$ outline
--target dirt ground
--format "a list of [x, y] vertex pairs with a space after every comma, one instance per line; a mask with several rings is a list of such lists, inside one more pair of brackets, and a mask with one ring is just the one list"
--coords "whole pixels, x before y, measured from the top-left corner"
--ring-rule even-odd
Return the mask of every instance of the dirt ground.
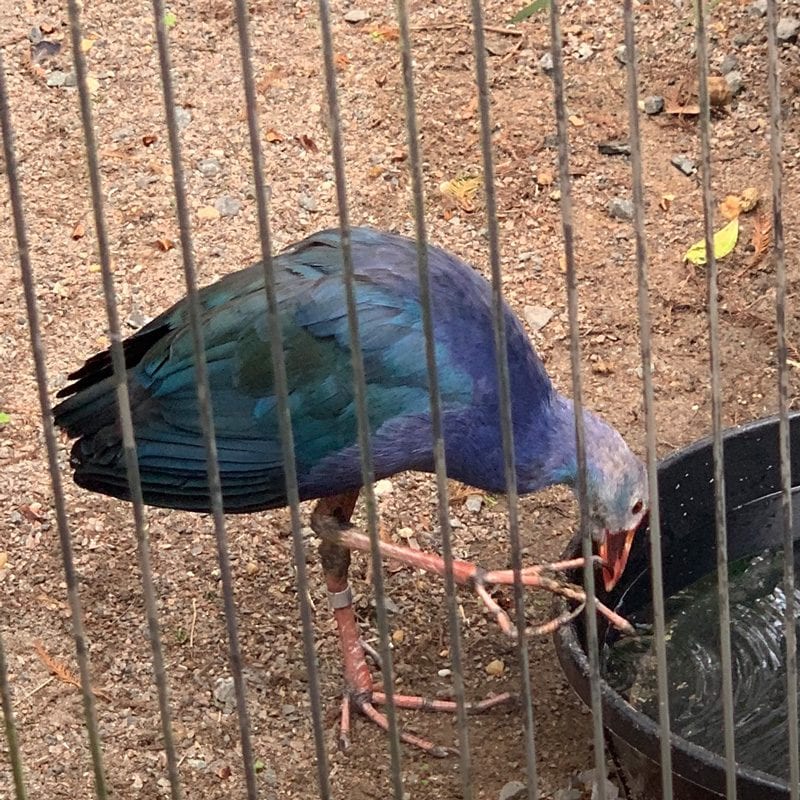
[[[52, 677], [36, 648], [70, 671], [76, 669], [7, 193], [0, 200], [0, 408], [11, 420], [0, 427], [0, 621], [31, 797], [90, 797], [93, 785], [78, 690]], [[0, 0], [0, 26], [52, 394], [92, 352], [107, 345], [76, 90], [62, 84], [71, 67], [66, 11], [56, 2]], [[597, 144], [627, 136], [620, 4], [565, 2], [564, 25], [578, 251], [586, 400], [643, 451], [640, 373], [632, 228], [607, 212], [610, 200], [631, 197], [628, 159], [599, 153]], [[166, 139], [150, 8], [144, 1], [84, 1], [85, 34], [119, 304], [131, 330], [184, 294]], [[486, 3], [500, 224], [507, 298], [517, 311], [543, 305], [555, 315], [532, 337], [558, 387], [569, 390], [569, 362], [550, 80], [539, 65], [549, 46], [546, 14], [507, 30], [503, 23], [524, 4], [507, 0]], [[61, 456], [90, 650], [108, 779], [116, 797], [159, 798], [167, 789], [130, 510], [125, 504], [78, 490], [68, 478], [66, 441]], [[259, 253], [235, 24], [229, 2], [171, 3], [175, 23], [170, 32], [197, 264], [203, 284], [250, 263]], [[181, 774], [187, 799], [244, 796], [235, 714], [214, 696], [229, 672], [211, 521], [206, 517], [152, 510], [149, 519]], [[642, 114], [659, 450], [663, 454], [709, 432], [704, 271], [688, 272], [682, 253], [703, 234], [698, 176], [685, 176], [669, 162], [675, 154], [699, 160], [698, 132], [692, 116]], [[228, 528], [259, 783], [266, 798], [315, 797], [313, 752], [286, 511], [229, 519]], [[336, 222], [333, 176], [326, 124], [316, 4], [305, 0], [257, 0], [252, 7], [252, 34], [276, 248]], [[401, 81], [392, 4], [361, 0], [332, 4], [353, 222], [412, 232]], [[430, 238], [485, 270], [489, 259], [479, 192], [472, 212], [447, 202], [438, 189], [443, 181], [481, 173], [468, 4], [411, 2]], [[768, 201], [742, 217], [739, 246], [720, 266], [725, 420], [731, 425], [775, 411], [774, 266], [768, 253], [755, 265], [748, 244]], [[735, 55], [744, 89], [713, 117], [715, 199], [755, 186], [769, 198], [765, 19], [738, 0], [719, 0], [710, 17], [713, 74], [726, 56]], [[355, 800], [389, 797], [388, 750], [382, 735], [357, 719], [350, 753], [337, 753], [334, 739], [340, 682], [337, 645], [313, 545], [308, 551], [334, 795]], [[572, 772], [592, 768], [589, 716], [568, 688], [547, 639], [530, 644], [540, 790], [548, 798], [568, 784]], [[441, 581], [403, 571], [387, 574], [400, 687], [435, 694], [448, 688], [447, 626]], [[692, 2], [659, 0], [637, 6], [642, 98], [655, 94], [681, 101], [694, 72]], [[476, 798], [496, 798], [508, 780], [526, 781], [521, 713], [512, 709], [470, 719]], [[462, 594], [468, 695], [518, 689], [520, 676], [512, 649], [469, 594]], [[798, 283], [798, 45], [782, 47], [787, 250], [792, 294]], [[452, 507], [458, 554], [495, 567], [508, 563], [504, 505], [490, 497], [475, 514], [457, 490]], [[550, 560], [562, 552], [574, 524], [575, 504], [566, 490], [525, 498], [521, 505], [527, 561]], [[428, 476], [402, 475], [380, 499], [382, 523], [391, 535], [410, 527], [422, 546], [435, 546], [435, 492]], [[404, 747], [402, 767], [409, 799], [460, 797], [457, 759], [433, 760]], [[404, 712], [404, 724], [447, 745], [456, 739], [451, 718]], [[376, 626], [362, 559], [353, 570], [361, 620], [372, 637]], [[62, 51], [34, 66], [27, 33], [36, 25]], [[7, 758], [0, 760], [0, 800], [12, 795]], [[531, 618], [545, 615], [550, 598], [531, 598]], [[206, 210], [222, 199], [239, 213], [220, 216]], [[484, 667], [495, 658], [505, 661], [503, 674], [490, 677]], [[368, 11], [366, 21], [347, 23], [346, 11]]]

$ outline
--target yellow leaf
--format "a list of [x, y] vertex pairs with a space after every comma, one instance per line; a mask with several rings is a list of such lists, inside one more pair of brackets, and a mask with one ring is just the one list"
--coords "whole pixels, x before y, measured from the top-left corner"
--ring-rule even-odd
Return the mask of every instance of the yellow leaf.
[[85, 54], [94, 46], [95, 40], [91, 38], [84, 38], [81, 42], [81, 49]]
[[442, 194], [456, 201], [457, 205], [466, 212], [470, 213], [476, 211], [475, 199], [476, 195], [482, 184], [482, 179], [477, 176], [463, 176], [442, 183], [439, 188]]
[[[738, 239], [739, 227], [738, 217], [736, 217], [714, 234], [713, 245], [715, 258], [719, 260], [730, 254], [733, 250]], [[691, 246], [684, 256], [684, 260], [699, 266], [707, 263], [706, 243], [704, 239]]]
[[215, 220], [220, 217], [220, 213], [215, 207], [211, 206], [204, 206], [198, 209], [197, 214], [198, 218], [205, 221], [210, 220]]
[[99, 89], [99, 80], [92, 75], [86, 75], [86, 84], [89, 91], [92, 95], [96, 94]]

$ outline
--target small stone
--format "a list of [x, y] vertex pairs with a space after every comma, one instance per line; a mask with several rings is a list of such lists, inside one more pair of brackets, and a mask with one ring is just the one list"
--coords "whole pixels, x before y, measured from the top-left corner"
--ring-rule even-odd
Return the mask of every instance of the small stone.
[[644, 110], [647, 115], [655, 115], [661, 113], [664, 108], [664, 98], [660, 96], [655, 95], [644, 98]]
[[526, 785], [518, 781], [510, 781], [503, 786], [499, 795], [499, 800], [523, 800], [528, 794]]
[[[384, 596], [384, 607], [387, 613], [392, 614], [398, 614], [400, 610], [396, 603], [388, 596]], [[375, 599], [370, 600], [372, 607], [378, 607]]]
[[68, 87], [73, 87], [77, 86], [77, 76], [73, 71], [69, 71], [71, 72], [66, 73], [63, 86]]
[[232, 677], [218, 678], [213, 691], [213, 696], [216, 702], [223, 707], [224, 713], [231, 713], [236, 707], [236, 702], [234, 681]]
[[693, 160], [684, 155], [674, 155], [671, 159], [671, 164], [681, 171], [685, 176], [691, 176], [696, 170], [696, 166]]
[[131, 126], [123, 126], [125, 127], [118, 128], [112, 131], [111, 137], [113, 141], [117, 142], [134, 137], [136, 133], [134, 128]]
[[316, 199], [312, 196], [303, 194], [298, 198], [298, 202], [301, 208], [311, 213], [318, 212], [318, 205]]
[[494, 659], [487, 664], [484, 671], [490, 676], [497, 677], [503, 674], [505, 670], [505, 663], [500, 659]]
[[215, 158], [207, 158], [200, 161], [197, 166], [198, 171], [205, 177], [211, 177], [219, 174], [221, 167], [219, 161]]
[[586, 42], [582, 42], [579, 46], [577, 51], [576, 58], [579, 62], [583, 62], [587, 61], [594, 55], [594, 51], [591, 46], [591, 45]]
[[612, 199], [608, 205], [608, 214], [613, 218], [623, 220], [632, 220], [634, 211], [632, 201], [625, 198], [621, 198], [617, 197]]
[[748, 14], [749, 16], [758, 18], [766, 16], [767, 12], [767, 0], [754, 0], [748, 8]]
[[184, 130], [190, 123], [192, 119], [192, 115], [189, 109], [180, 106], [175, 109], [175, 115], [177, 127], [179, 131]]
[[733, 70], [724, 75], [729, 88], [731, 95], [738, 95], [743, 89], [743, 81], [741, 72], [737, 70]]
[[461, 520], [457, 517], [451, 517], [449, 521], [451, 529], [458, 529], [463, 528], [463, 524]]
[[758, 131], [761, 126], [760, 120], [752, 118], [747, 121], [747, 126], [749, 131], [754, 132]]
[[47, 87], [60, 87], [64, 85], [66, 78], [66, 73], [60, 70], [54, 70], [47, 76], [46, 83]]
[[546, 52], [539, 60], [539, 66], [543, 72], [547, 75], [551, 75], [553, 71], [554, 67], [552, 54], [550, 52]]
[[598, 149], [601, 154], [611, 156], [622, 155], [629, 156], [631, 153], [631, 148], [629, 142], [621, 140], [612, 140], [610, 141], [598, 143]]
[[526, 305], [523, 312], [525, 319], [534, 331], [537, 332], [547, 325], [554, 315], [553, 311], [547, 307], [535, 305]]
[[753, 31], [746, 31], [735, 34], [732, 41], [734, 46], [737, 48], [741, 48], [749, 44], [753, 37]]
[[724, 57], [720, 63], [719, 70], [722, 75], [726, 75], [731, 72], [739, 68], [739, 60], [736, 54], [729, 54]]
[[405, 636], [404, 629], [396, 629], [392, 634], [392, 641], [395, 645], [399, 645], [403, 643]]
[[477, 513], [480, 511], [483, 504], [483, 496], [479, 494], [471, 494], [466, 498], [465, 506], [467, 510], [473, 513]]
[[441, 668], [443, 669], [439, 669], [437, 673], [439, 677], [445, 678], [451, 676], [452, 674], [452, 670], [448, 668]]
[[366, 21], [370, 19], [370, 13], [363, 9], [354, 8], [356, 9], [351, 9], [345, 13], [343, 18], [347, 23], [355, 24]]
[[800, 28], [800, 20], [792, 17], [784, 17], [778, 20], [776, 27], [776, 36], [779, 42], [790, 43], [797, 39]]
[[614, 58], [622, 65], [627, 65], [627, 54], [625, 44], [618, 46], [615, 50], [614, 54]]
[[393, 492], [393, 485], [391, 481], [387, 479], [378, 480], [374, 485], [374, 493], [376, 497], [380, 497], [388, 495]]
[[30, 30], [28, 34], [28, 38], [31, 43], [35, 45], [42, 41], [43, 37], [42, 33], [39, 27], [35, 26]]
[[241, 209], [241, 205], [240, 201], [229, 196], [222, 196], [215, 201], [215, 207], [221, 216], [237, 216]]

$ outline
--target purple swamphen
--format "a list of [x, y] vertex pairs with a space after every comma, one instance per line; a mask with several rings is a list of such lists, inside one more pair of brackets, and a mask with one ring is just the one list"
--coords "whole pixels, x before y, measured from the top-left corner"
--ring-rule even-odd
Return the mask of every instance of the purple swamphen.
[[[374, 690], [353, 610], [348, 578], [351, 550], [368, 548], [368, 538], [350, 529], [349, 521], [362, 484], [339, 232], [331, 230], [312, 235], [274, 258], [301, 500], [321, 498], [312, 515], [312, 526], [322, 538], [321, 560], [343, 650], [345, 687], [341, 741], [347, 741], [350, 704], [384, 728], [387, 720], [373, 705], [386, 699]], [[247, 513], [286, 505], [262, 267], [258, 263], [201, 290], [202, 322], [214, 415], [224, 508], [227, 513]], [[407, 470], [434, 471], [432, 437], [415, 242], [400, 236], [362, 228], [352, 230], [352, 251], [375, 473], [377, 479]], [[505, 491], [489, 285], [474, 269], [442, 250], [431, 246], [428, 253], [448, 477], [489, 492]], [[195, 371], [186, 300], [182, 300], [123, 342], [144, 501], [151, 505], [202, 512], [210, 511], [205, 454], [195, 391]], [[528, 493], [556, 483], [574, 486], [577, 472], [573, 403], [555, 390], [515, 315], [504, 308], [511, 384], [514, 442], [519, 492]], [[616, 431], [588, 410], [584, 412], [591, 524], [606, 587], [611, 590], [624, 569], [634, 534], [645, 515], [648, 501], [645, 468]], [[73, 374], [54, 411], [55, 423], [76, 440], [70, 457], [76, 483], [87, 489], [130, 500], [109, 351], [95, 355]], [[484, 585], [514, 581], [510, 570], [487, 573], [466, 562], [455, 562], [456, 582], [473, 586], [506, 631], [511, 627]], [[394, 559], [442, 575], [441, 557], [382, 542], [382, 552]], [[454, 704], [396, 695], [397, 706], [452, 709]], [[523, 571], [525, 585], [553, 588], [537, 566]], [[439, 756], [446, 750], [405, 733], [405, 740]], [[475, 707], [480, 710], [496, 703], [497, 697]]]

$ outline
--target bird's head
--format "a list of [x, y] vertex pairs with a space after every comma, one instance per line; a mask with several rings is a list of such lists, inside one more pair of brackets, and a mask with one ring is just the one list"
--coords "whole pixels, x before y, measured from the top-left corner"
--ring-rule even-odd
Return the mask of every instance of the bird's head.
[[648, 486], [646, 469], [641, 460], [633, 454], [619, 433], [591, 412], [586, 412], [587, 486], [590, 524], [596, 551], [603, 561], [602, 572], [606, 591], [611, 591], [619, 580], [626, 566], [634, 536], [647, 514], [648, 506]]

